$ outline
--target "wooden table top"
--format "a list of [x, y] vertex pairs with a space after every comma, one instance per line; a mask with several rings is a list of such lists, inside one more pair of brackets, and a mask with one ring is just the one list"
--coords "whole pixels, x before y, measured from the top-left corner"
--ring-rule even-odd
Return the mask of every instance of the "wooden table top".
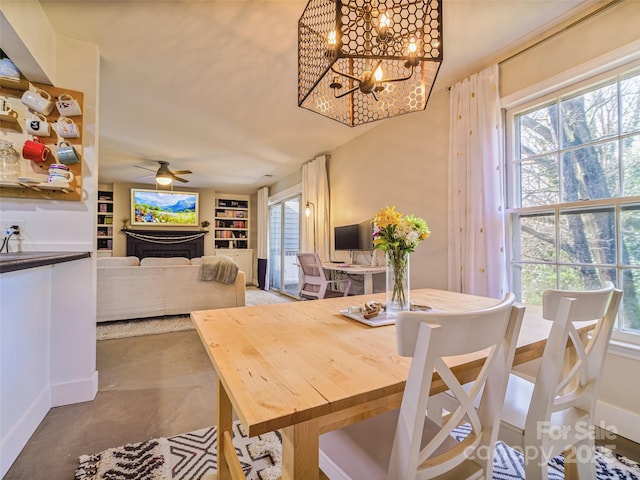
[[[285, 427], [399, 393], [403, 391], [411, 359], [399, 356], [396, 352], [395, 326], [370, 327], [339, 314], [338, 310], [370, 300], [384, 301], [384, 293], [330, 299], [191, 312], [192, 319], [237, 415], [251, 436]], [[431, 289], [411, 291], [412, 302], [447, 311], [466, 311], [484, 308], [497, 304], [500, 300]], [[518, 344], [515, 364], [541, 356], [551, 323], [540, 318], [540, 310], [528, 308]], [[467, 356], [453, 361], [460, 365], [461, 376], [479, 359]]]

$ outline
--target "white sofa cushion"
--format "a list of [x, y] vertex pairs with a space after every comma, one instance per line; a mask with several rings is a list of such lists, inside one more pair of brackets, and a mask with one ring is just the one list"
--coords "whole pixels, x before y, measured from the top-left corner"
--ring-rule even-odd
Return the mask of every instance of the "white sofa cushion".
[[134, 266], [140, 266], [140, 261], [138, 257], [132, 256], [127, 257], [99, 257], [97, 260], [97, 266], [101, 268], [103, 267], [107, 267], [111, 268], [115, 267]]
[[191, 265], [191, 261], [187, 258], [183, 257], [170, 257], [166, 258], [162, 257], [145, 257], [140, 262], [140, 266], [164, 266], [187, 265]]

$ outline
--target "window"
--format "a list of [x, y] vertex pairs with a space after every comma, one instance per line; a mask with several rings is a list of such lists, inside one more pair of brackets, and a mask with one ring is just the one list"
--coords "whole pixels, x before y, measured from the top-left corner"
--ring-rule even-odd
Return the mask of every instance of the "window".
[[637, 64], [605, 74], [507, 112], [508, 199], [511, 243], [510, 281], [512, 289], [522, 302], [540, 305], [542, 292], [547, 288], [580, 289], [595, 289], [610, 281], [623, 290], [624, 294], [615, 334], [618, 339], [640, 343], [640, 69]]

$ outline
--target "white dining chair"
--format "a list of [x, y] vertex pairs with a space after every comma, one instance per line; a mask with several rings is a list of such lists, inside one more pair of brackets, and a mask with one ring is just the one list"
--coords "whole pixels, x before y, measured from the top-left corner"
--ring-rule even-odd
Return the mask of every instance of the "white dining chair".
[[[329, 297], [344, 296], [348, 295], [351, 285], [351, 279], [328, 280], [319, 257], [317, 253], [296, 253], [302, 273], [302, 277], [299, 290], [299, 296], [308, 299], [321, 299]], [[342, 285], [342, 291], [337, 290], [333, 291], [328, 288], [332, 285]]]
[[[547, 461], [564, 452], [577, 453], [577, 462], [573, 465], [565, 464], [565, 468], [575, 468], [581, 480], [595, 479], [594, 415], [600, 378], [611, 334], [620, 303], [622, 293], [609, 282], [605, 288], [591, 291], [574, 291], [548, 290], [543, 293], [543, 318], [554, 321], [534, 383], [513, 374], [509, 378], [499, 438], [509, 445], [522, 448], [524, 453], [526, 479], [547, 480]], [[585, 343], [577, 331], [575, 322], [594, 321], [598, 322]], [[574, 350], [566, 350], [569, 344]]]
[[[320, 467], [330, 479], [374, 480], [378, 479], [403, 480], [419, 478], [448, 478], [458, 480], [468, 478], [492, 479], [494, 447], [496, 441], [506, 384], [513, 360], [516, 342], [521, 326], [524, 308], [514, 305], [514, 297], [510, 294], [495, 307], [484, 310], [464, 313], [426, 312], [405, 312], [398, 314], [396, 323], [397, 349], [400, 356], [413, 356], [400, 408], [324, 434], [320, 438]], [[440, 381], [459, 399], [460, 406], [440, 426], [427, 416], [432, 383], [439, 386]], [[486, 350], [487, 359], [482, 367], [478, 366], [475, 378], [463, 380], [474, 382], [469, 393], [465, 392], [454, 373], [448, 366], [449, 356], [469, 355]], [[465, 423], [471, 424], [471, 433], [461, 442], [456, 441], [451, 434], [454, 428]], [[478, 396], [480, 408], [476, 411], [473, 405]]]

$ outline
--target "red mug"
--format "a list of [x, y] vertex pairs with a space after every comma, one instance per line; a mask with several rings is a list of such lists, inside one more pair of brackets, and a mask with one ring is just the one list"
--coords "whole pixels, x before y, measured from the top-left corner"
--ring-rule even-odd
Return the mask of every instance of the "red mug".
[[26, 159], [39, 163], [45, 162], [50, 152], [49, 148], [43, 143], [38, 139], [32, 140], [26, 140], [23, 146], [22, 152], [22, 156]]

